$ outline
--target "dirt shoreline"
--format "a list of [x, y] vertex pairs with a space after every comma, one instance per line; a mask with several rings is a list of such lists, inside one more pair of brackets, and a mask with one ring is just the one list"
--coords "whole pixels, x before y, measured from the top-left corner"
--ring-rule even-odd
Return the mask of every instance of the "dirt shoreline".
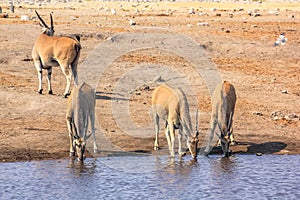
[[[21, 20], [22, 15], [33, 17], [35, 8], [49, 24], [48, 13], [53, 12], [56, 34], [81, 34], [82, 52], [78, 71], [80, 77], [81, 65], [95, 47], [115, 35], [122, 32], [133, 33], [140, 31], [139, 27], [161, 28], [188, 36], [205, 48], [223, 79], [231, 82], [236, 88], [238, 96], [234, 121], [234, 132], [238, 145], [231, 147], [234, 154], [300, 154], [300, 104], [300, 53], [299, 49], [300, 39], [300, 5], [290, 4], [254, 3], [250, 4], [230, 3], [224, 4], [202, 3], [131, 3], [87, 2], [42, 6], [37, 7], [27, 5], [17, 6], [14, 14], [9, 14], [9, 17], [0, 19], [0, 124], [0, 162], [11, 162], [50, 159], [68, 158], [69, 141], [65, 119], [66, 99], [61, 97], [65, 87], [66, 81], [59, 68], [54, 68], [52, 79], [54, 95], [36, 95], [38, 84], [37, 73], [31, 59], [31, 52], [35, 39], [41, 30], [36, 19], [25, 21]], [[204, 79], [196, 73], [194, 67], [186, 59], [175, 54], [157, 49], [141, 49], [129, 52], [119, 57], [106, 68], [97, 86], [97, 114], [99, 129], [110, 142], [124, 151], [153, 153], [154, 134], [149, 138], [135, 138], [125, 133], [120, 128], [113, 117], [112, 110], [112, 102], [116, 97], [121, 98], [115, 91], [116, 84], [124, 75], [138, 65], [169, 66], [183, 74], [184, 78], [190, 81], [196, 92], [197, 106], [200, 110], [200, 122], [199, 127], [203, 129], [202, 142], [209, 126], [210, 114], [210, 97]], [[150, 83], [147, 88], [137, 88], [130, 96], [128, 103], [132, 121], [142, 126], [151, 122], [148, 113], [150, 104], [151, 92], [156, 85]], [[288, 39], [285, 45], [273, 47], [275, 40], [283, 31]], [[164, 134], [161, 133], [160, 143], [165, 151], [167, 146]], [[8, 7], [1, 5], [4, 12], [9, 12]], [[130, 19], [136, 22], [135, 27], [129, 24]], [[44, 71], [44, 92], [47, 85]], [[252, 17], [250, 11], [260, 14]], [[189, 12], [193, 6], [195, 14]], [[219, 153], [217, 147], [212, 153]], [[195, 53], [188, 49], [187, 54]], [[111, 13], [113, 8], [117, 14]]]

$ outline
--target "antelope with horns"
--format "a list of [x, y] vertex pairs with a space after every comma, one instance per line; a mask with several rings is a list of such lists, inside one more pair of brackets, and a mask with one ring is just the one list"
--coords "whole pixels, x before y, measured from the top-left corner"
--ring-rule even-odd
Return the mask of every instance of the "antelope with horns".
[[[154, 145], [154, 150], [159, 150], [159, 141], [158, 137], [159, 131], [159, 120], [162, 119], [166, 121], [165, 132], [171, 157], [174, 157], [175, 153], [174, 149], [175, 135], [175, 129], [179, 129], [178, 137], [178, 141], [179, 147], [178, 152], [180, 157], [184, 156], [186, 152], [182, 152], [182, 135], [185, 137], [189, 150], [194, 160], [197, 156], [197, 151], [198, 137], [199, 133], [196, 127], [195, 135], [192, 135], [193, 130], [189, 111], [189, 107], [187, 99], [183, 91], [177, 88], [172, 88], [166, 85], [160, 85], [153, 91], [152, 98], [152, 108], [155, 125], [156, 138]], [[196, 124], [198, 124], [198, 117], [196, 116], [197, 120]]]
[[[235, 143], [233, 135], [233, 130], [232, 126], [235, 106], [236, 102], [236, 94], [234, 86], [228, 82], [225, 81], [217, 85], [213, 93], [212, 100], [212, 107], [210, 131], [209, 140], [204, 153], [206, 155], [208, 155], [210, 151], [211, 145], [212, 140], [215, 133], [219, 137], [219, 141], [221, 144], [222, 149], [225, 156], [230, 156], [231, 152], [229, 146], [231, 144]], [[219, 135], [215, 130], [217, 125], [219, 129], [220, 133]]]
[[[95, 129], [94, 125], [95, 119], [95, 92], [87, 83], [82, 83], [82, 84], [73, 88], [70, 96], [68, 99], [66, 117], [70, 140], [70, 156], [75, 156], [75, 150], [79, 160], [83, 161], [84, 154], [86, 145], [86, 140], [93, 134], [94, 146], [94, 153], [96, 153], [98, 149], [95, 136]], [[87, 132], [89, 123], [91, 127], [91, 132], [88, 136]]]
[[72, 76], [73, 74], [74, 80], [74, 84], [78, 85], [77, 71], [77, 67], [80, 54], [81, 45], [80, 44], [80, 37], [76, 35], [76, 38], [59, 36], [53, 36], [54, 32], [53, 19], [51, 13], [50, 15], [51, 27], [49, 27], [39, 15], [36, 10], [35, 11], [44, 29], [42, 33], [38, 37], [35, 42], [32, 53], [33, 60], [38, 73], [39, 82], [39, 86], [38, 93], [42, 94], [42, 69], [47, 69], [48, 73], [47, 79], [48, 83], [48, 90], [49, 94], [53, 94], [52, 90], [51, 81], [52, 67], [56, 67], [60, 66], [62, 71], [66, 77], [67, 83], [64, 94], [63, 94], [66, 98], [70, 93], [70, 87]]

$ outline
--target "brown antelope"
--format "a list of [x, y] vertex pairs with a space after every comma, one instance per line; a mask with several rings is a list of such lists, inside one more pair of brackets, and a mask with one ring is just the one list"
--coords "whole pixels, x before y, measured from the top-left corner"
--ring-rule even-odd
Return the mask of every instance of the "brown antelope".
[[[86, 140], [93, 134], [94, 146], [94, 153], [96, 153], [98, 149], [95, 136], [95, 129], [94, 125], [95, 119], [95, 92], [87, 83], [82, 83], [82, 84], [73, 88], [70, 96], [68, 99], [66, 117], [70, 140], [70, 156], [75, 156], [75, 150], [79, 160], [83, 161], [84, 154], [86, 145]], [[87, 132], [89, 123], [91, 127], [91, 132], [88, 136]]]
[[[230, 156], [231, 152], [229, 147], [230, 143], [233, 144], [235, 143], [233, 135], [233, 131], [232, 126], [235, 106], [236, 100], [236, 95], [234, 86], [225, 80], [223, 83], [217, 85], [213, 93], [212, 100], [212, 107], [210, 131], [209, 140], [206, 148], [204, 154], [208, 155], [210, 148], [211, 143], [215, 133], [219, 137], [223, 152], [224, 152], [225, 156]], [[215, 130], [217, 125], [220, 132], [220, 136]]]
[[42, 69], [47, 69], [48, 73], [47, 79], [48, 83], [48, 93], [53, 94], [52, 90], [51, 81], [52, 67], [60, 66], [62, 71], [66, 77], [67, 83], [66, 88], [64, 93], [64, 97], [68, 96], [70, 92], [70, 87], [72, 76], [74, 76], [74, 84], [78, 86], [77, 69], [78, 61], [79, 59], [81, 46], [79, 41], [80, 37], [76, 35], [76, 38], [68, 37], [59, 37], [53, 36], [54, 32], [53, 19], [50, 13], [51, 28], [46, 24], [36, 11], [35, 11], [41, 23], [44, 28], [43, 32], [38, 37], [35, 42], [32, 52], [33, 61], [38, 72], [39, 86], [38, 93], [42, 95]]
[[[198, 135], [199, 133], [196, 125], [196, 132], [194, 136], [192, 134], [192, 126], [187, 99], [183, 91], [177, 88], [172, 88], [166, 85], [161, 85], [154, 90], [152, 96], [152, 107], [155, 124], [156, 137], [154, 145], [154, 150], [158, 150], [159, 148], [158, 133], [159, 135], [159, 120], [160, 118], [166, 121], [165, 132], [171, 157], [174, 157], [175, 153], [174, 149], [175, 135], [175, 129], [179, 129], [178, 137], [178, 141], [179, 147], [178, 152], [180, 157], [184, 156], [186, 152], [182, 152], [182, 146], [181, 148], [182, 138], [182, 133], [185, 138], [190, 152], [193, 158], [197, 158], [197, 151]], [[198, 119], [196, 123], [198, 125]]]

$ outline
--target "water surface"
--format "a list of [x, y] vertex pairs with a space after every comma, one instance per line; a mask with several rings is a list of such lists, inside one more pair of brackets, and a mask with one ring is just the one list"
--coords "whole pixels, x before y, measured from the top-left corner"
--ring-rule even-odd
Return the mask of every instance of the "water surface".
[[100, 157], [96, 159], [86, 159], [84, 164], [69, 160], [56, 160], [8, 163], [0, 163], [0, 199], [116, 199], [290, 199], [300, 199], [299, 187], [300, 183], [300, 155], [267, 155], [263, 156], [247, 155], [235, 155], [229, 158], [219, 156], [199, 157], [197, 162], [191, 160], [191, 157], [186, 157], [181, 161], [168, 159], [168, 156], [126, 156]]

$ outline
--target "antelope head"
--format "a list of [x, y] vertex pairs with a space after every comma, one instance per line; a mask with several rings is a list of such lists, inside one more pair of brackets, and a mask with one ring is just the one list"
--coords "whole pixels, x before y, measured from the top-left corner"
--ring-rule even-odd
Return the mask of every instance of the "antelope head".
[[85, 148], [86, 144], [83, 138], [74, 137], [73, 144], [73, 148], [77, 150], [76, 151], [78, 158], [79, 161], [83, 161], [84, 157]]
[[230, 143], [230, 138], [231, 132], [225, 128], [221, 127], [221, 125], [219, 121], [218, 123], [219, 129], [221, 133], [221, 135], [219, 135], [216, 131], [216, 135], [219, 137], [222, 149], [226, 157], [230, 156], [231, 155], [231, 151], [229, 147]]
[[188, 142], [188, 146], [191, 154], [193, 158], [194, 159], [198, 158], [197, 157], [198, 152], [197, 151], [198, 142], [199, 142], [198, 136], [200, 132], [199, 130], [198, 132], [198, 111], [197, 109], [196, 116], [196, 121], [195, 136], [193, 136], [190, 138], [189, 138]]
[[35, 11], [35, 12], [40, 21], [40, 25], [44, 28], [43, 33], [49, 36], [53, 36], [55, 31], [54, 32], [53, 20], [51, 12], [50, 14], [50, 19], [51, 27], [48, 26], [40, 16], [36, 10]]

